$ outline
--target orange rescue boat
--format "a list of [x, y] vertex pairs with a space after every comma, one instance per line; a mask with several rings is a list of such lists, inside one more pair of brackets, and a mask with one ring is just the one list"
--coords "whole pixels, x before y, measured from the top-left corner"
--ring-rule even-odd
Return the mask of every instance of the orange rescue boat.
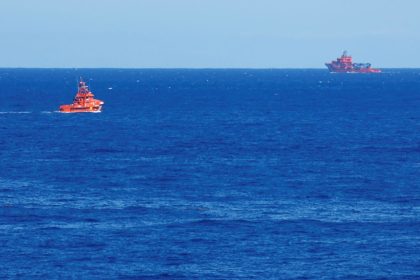
[[67, 113], [90, 112], [101, 112], [102, 106], [105, 103], [102, 101], [94, 98], [94, 96], [84, 81], [81, 78], [78, 87], [78, 91], [73, 101], [73, 104], [65, 105], [60, 105], [60, 112]]

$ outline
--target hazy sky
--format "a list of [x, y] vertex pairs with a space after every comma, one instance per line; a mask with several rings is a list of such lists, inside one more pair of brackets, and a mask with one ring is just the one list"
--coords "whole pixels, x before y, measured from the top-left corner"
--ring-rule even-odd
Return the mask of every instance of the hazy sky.
[[378, 67], [420, 67], [420, 0], [208, 0], [0, 0], [0, 67], [120, 67], [137, 68], [152, 67], [245, 68], [322, 68], [324, 63], [338, 57], [345, 48], [359, 62], [369, 62]]

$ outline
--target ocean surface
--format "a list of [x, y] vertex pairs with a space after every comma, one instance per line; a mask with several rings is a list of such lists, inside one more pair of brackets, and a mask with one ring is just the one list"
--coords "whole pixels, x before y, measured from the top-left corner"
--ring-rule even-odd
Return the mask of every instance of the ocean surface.
[[[331, 74], [324, 70], [199, 70], [177, 69], [172, 70], [66, 69], [0, 69], [0, 279], [378, 279], [420, 279], [420, 69], [389, 69], [380, 74]], [[94, 114], [63, 114], [57, 112], [59, 105], [73, 102], [79, 76], [84, 77], [97, 98], [105, 101], [103, 112]]]

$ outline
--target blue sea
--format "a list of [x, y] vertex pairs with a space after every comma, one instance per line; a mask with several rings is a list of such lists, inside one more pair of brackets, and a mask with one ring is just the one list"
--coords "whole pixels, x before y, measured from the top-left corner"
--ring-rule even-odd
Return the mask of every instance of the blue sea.
[[[0, 279], [318, 279], [420, 279], [420, 69], [389, 69], [380, 74], [331, 74], [324, 70], [281, 70], [101, 69], [4, 69], [0, 70]], [[105, 102], [103, 113], [65, 114], [57, 112], [59, 105], [71, 103], [76, 92], [78, 77], [84, 78], [97, 98]]]

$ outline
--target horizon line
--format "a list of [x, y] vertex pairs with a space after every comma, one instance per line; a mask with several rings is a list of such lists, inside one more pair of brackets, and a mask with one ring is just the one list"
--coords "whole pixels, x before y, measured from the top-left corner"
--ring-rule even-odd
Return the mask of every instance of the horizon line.
[[[318, 68], [310, 67], [306, 68], [302, 67], [4, 67], [0, 66], [0, 69], [6, 69], [39, 70], [47, 69], [70, 70], [77, 70], [82, 69], [91, 70], [95, 69], [114, 70], [112, 69], [119, 70], [323, 70], [328, 71], [328, 68]], [[420, 69], [420, 65], [419, 67], [387, 67], [379, 68], [377, 69], [385, 70], [408, 69]]]

